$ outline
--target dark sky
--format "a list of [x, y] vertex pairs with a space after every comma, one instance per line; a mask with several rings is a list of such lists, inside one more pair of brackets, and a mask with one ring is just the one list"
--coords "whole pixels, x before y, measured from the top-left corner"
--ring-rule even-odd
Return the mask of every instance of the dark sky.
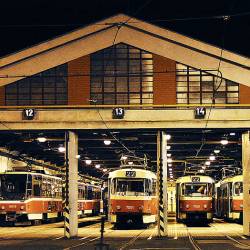
[[[115, 14], [120, 13], [124, 13], [152, 23], [212, 44], [223, 47], [234, 52], [250, 57], [250, 0], [201, 0], [199, 1], [189, 0], [184, 1], [154, 0], [93, 0], [89, 1], [85, 0], [78, 1], [72, 0], [66, 2], [58, 0], [23, 0], [6, 0], [1, 2], [0, 27], [1, 34], [0, 45], [0, 56], [6, 55], [54, 37], [90, 23], [98, 21]], [[232, 15], [230, 19], [226, 22], [221, 18], [215, 16]]]

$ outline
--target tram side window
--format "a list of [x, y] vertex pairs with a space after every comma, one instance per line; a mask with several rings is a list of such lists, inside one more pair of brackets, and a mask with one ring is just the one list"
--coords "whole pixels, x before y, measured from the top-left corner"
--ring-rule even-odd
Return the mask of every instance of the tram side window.
[[229, 182], [228, 184], [229, 196], [232, 196], [232, 182]]
[[156, 180], [154, 179], [152, 179], [152, 195], [155, 196], [156, 194]]
[[234, 192], [236, 196], [238, 196], [242, 194], [243, 192], [243, 183], [241, 182], [235, 182], [234, 185]]
[[39, 197], [41, 196], [42, 182], [42, 177], [40, 176], [36, 176], [36, 174], [33, 178], [33, 194], [35, 197]]
[[78, 196], [81, 200], [82, 199], [84, 198], [84, 194], [85, 186], [80, 184], [78, 186]]
[[152, 195], [151, 188], [151, 180], [149, 179], [145, 179], [144, 182], [145, 187], [144, 187], [146, 195]]
[[87, 198], [88, 200], [92, 200], [93, 198], [93, 191], [91, 186], [88, 186], [87, 189]]

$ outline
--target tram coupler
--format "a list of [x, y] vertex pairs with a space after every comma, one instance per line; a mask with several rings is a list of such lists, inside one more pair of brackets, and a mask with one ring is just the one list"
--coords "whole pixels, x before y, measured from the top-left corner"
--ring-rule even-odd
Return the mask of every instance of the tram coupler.
[[100, 233], [101, 231], [100, 243], [96, 244], [95, 246], [95, 250], [109, 250], [109, 245], [107, 244], [102, 243], [104, 242], [104, 234], [105, 230], [104, 232], [105, 227], [104, 229], [105, 225], [105, 216], [102, 216], [101, 219], [101, 226]]

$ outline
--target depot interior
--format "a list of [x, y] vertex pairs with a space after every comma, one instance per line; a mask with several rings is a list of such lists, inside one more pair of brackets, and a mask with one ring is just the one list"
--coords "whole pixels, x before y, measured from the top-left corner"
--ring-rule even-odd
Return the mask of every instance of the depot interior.
[[[165, 131], [167, 135], [167, 146], [168, 182], [170, 187], [174, 188], [176, 179], [184, 175], [204, 174], [219, 180], [228, 175], [240, 174], [242, 169], [241, 156], [242, 158], [241, 139], [242, 129], [171, 129]], [[78, 131], [79, 140], [78, 151], [78, 169], [79, 175], [92, 176], [105, 181], [110, 171], [120, 168], [121, 164], [121, 160], [126, 159], [126, 156], [136, 156], [146, 160], [147, 169], [157, 172], [157, 129], [138, 129], [136, 130], [85, 130]], [[0, 166], [1, 171], [16, 171], [20, 170], [31, 171], [43, 171], [55, 175], [60, 174], [65, 163], [65, 131], [11, 131], [1, 132], [0, 137], [1, 148], [0, 153], [1, 157]], [[174, 212], [175, 204], [168, 204], [170, 212]], [[133, 164], [130, 157], [128, 157], [127, 164]], [[175, 199], [168, 198], [171, 203], [175, 202]]]

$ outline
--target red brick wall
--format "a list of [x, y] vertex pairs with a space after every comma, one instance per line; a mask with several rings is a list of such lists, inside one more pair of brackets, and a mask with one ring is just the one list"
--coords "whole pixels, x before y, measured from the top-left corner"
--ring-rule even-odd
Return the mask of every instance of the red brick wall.
[[[176, 62], [167, 58], [157, 55], [153, 55], [153, 68], [154, 72], [153, 76], [154, 86], [153, 84], [154, 94], [154, 104], [176, 104]], [[156, 73], [158, 72], [167, 72], [165, 73]]]
[[[68, 81], [68, 105], [82, 105], [89, 104], [90, 94], [90, 56], [88, 55], [74, 60], [68, 63], [68, 76], [69, 74]], [[74, 76], [70, 77], [70, 75], [78, 75], [76, 74], [84, 75], [82, 76]]]
[[239, 103], [242, 104], [250, 104], [250, 87], [240, 84], [239, 85]]
[[1, 86], [0, 89], [0, 106], [4, 106], [5, 104], [5, 86]]

